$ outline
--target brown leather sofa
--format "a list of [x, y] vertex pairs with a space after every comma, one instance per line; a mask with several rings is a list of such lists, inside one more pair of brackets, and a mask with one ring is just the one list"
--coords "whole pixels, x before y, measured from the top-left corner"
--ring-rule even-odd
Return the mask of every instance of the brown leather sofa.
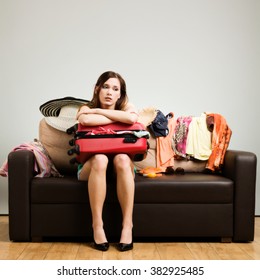
[[[256, 175], [256, 166], [257, 160], [255, 154], [242, 151], [228, 150], [225, 155], [223, 175], [215, 175], [202, 172], [168, 175], [155, 178], [146, 178], [138, 175], [135, 179], [136, 188], [134, 210], [134, 241], [143, 240], [155, 240], [178, 238], [216, 238], [223, 241], [246, 242], [254, 240], [255, 193]], [[92, 238], [91, 215], [86, 184], [78, 181], [75, 175], [67, 175], [63, 178], [35, 178], [33, 170], [34, 160], [34, 153], [23, 150], [10, 153], [8, 157], [9, 177], [9, 212], [10, 240], [17, 241], [27, 241], [42, 240], [50, 238]], [[115, 190], [115, 182], [111, 181], [108, 184], [108, 190], [104, 210], [104, 220], [105, 228], [109, 241], [118, 240], [121, 228], [121, 213]]]

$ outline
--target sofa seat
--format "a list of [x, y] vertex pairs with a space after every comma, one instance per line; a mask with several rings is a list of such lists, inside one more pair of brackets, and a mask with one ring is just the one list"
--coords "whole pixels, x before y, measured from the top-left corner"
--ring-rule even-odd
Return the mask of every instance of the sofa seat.
[[[155, 204], [168, 203], [233, 203], [233, 183], [230, 179], [217, 175], [193, 173], [183, 175], [165, 175], [152, 179], [137, 175], [135, 180], [136, 184], [135, 191], [135, 203], [151, 203]], [[74, 177], [67, 177], [62, 179], [58, 178], [39, 178], [33, 179], [31, 189], [31, 204], [72, 203], [88, 203], [88, 195], [86, 182], [80, 182]], [[114, 185], [108, 182], [108, 189], [106, 201], [108, 203], [118, 202]]]

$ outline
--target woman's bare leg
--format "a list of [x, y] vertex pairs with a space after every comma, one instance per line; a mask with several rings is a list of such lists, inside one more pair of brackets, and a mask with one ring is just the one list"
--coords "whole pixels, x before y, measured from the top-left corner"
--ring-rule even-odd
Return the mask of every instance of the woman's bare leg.
[[122, 230], [120, 239], [120, 243], [128, 244], [132, 242], [133, 215], [134, 195], [135, 188], [134, 179], [134, 167], [132, 162], [130, 158], [125, 154], [118, 154], [114, 159], [114, 164], [116, 172], [117, 180], [117, 193], [122, 212], [123, 219], [122, 224]]
[[100, 154], [94, 156], [87, 161], [84, 165], [80, 174], [79, 180], [88, 180], [88, 188], [89, 198], [92, 215], [92, 224], [94, 237], [94, 241], [98, 244], [102, 243], [107, 242], [106, 236], [103, 227], [103, 222], [102, 215], [103, 207], [106, 195], [106, 173], [108, 162], [108, 158], [104, 155]]

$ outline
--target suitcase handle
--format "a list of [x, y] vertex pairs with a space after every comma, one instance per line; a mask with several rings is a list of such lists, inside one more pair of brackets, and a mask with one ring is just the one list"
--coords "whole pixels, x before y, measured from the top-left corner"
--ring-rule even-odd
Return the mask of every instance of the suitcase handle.
[[127, 136], [129, 137], [126, 136], [123, 141], [123, 143], [136, 143], [137, 142], [137, 138], [135, 137], [131, 137]]

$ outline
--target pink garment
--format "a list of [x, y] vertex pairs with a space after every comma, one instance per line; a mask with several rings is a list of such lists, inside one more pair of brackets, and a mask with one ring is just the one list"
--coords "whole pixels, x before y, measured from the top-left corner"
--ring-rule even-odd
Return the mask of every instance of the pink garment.
[[186, 145], [189, 128], [189, 124], [191, 123], [192, 119], [193, 118], [190, 116], [185, 117], [185, 116], [178, 118], [176, 123], [174, 139], [174, 147], [176, 155], [186, 158], [187, 157], [186, 152]]
[[172, 118], [168, 119], [168, 126], [169, 132], [167, 136], [163, 137], [157, 137], [156, 140], [157, 148], [156, 157], [156, 161], [157, 167], [161, 167], [164, 172], [168, 166], [174, 166], [174, 155], [175, 155], [174, 151], [172, 147], [172, 141], [175, 129], [176, 124], [176, 120], [174, 119], [174, 115], [172, 112]]
[[[12, 150], [12, 152], [20, 150], [28, 150], [33, 152], [35, 156], [34, 171], [38, 174], [34, 177], [41, 177], [39, 178], [52, 176], [55, 177], [62, 177], [62, 176], [55, 167], [50, 158], [47, 151], [46, 150], [40, 141], [36, 140], [34, 142], [26, 143], [24, 143], [16, 147]], [[8, 161], [6, 160], [0, 169], [0, 175], [4, 177], [8, 177]]]

